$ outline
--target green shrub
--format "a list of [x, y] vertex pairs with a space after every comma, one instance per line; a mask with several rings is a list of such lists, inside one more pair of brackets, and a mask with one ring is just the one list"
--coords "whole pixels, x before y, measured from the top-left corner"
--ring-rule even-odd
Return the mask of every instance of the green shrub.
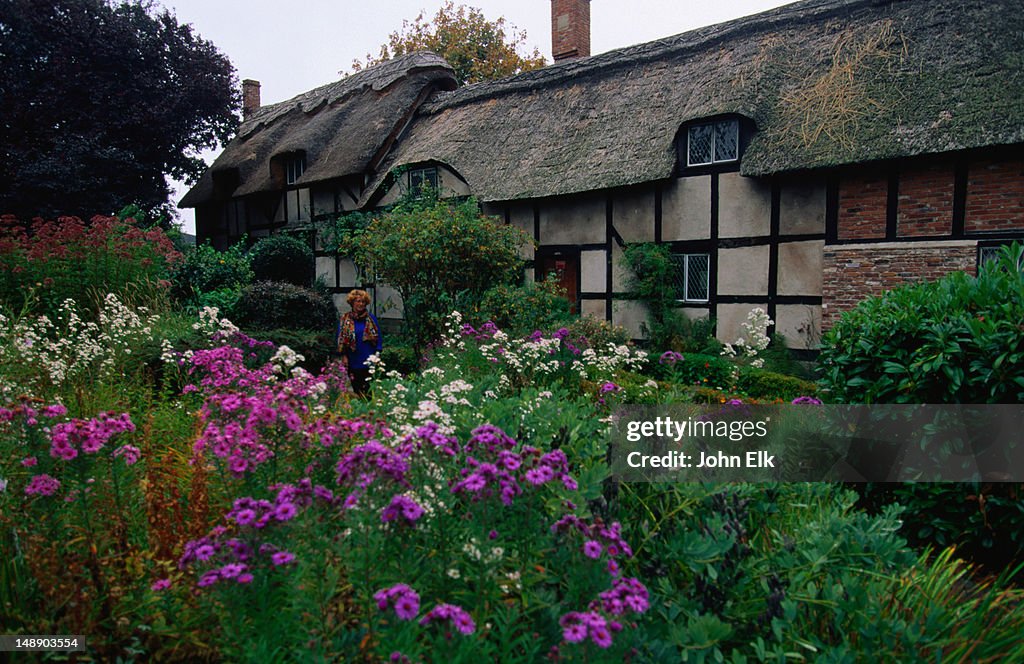
[[373, 266], [379, 279], [395, 288], [402, 297], [405, 319], [419, 347], [438, 338], [449, 313], [472, 302], [497, 285], [519, 283], [522, 266], [520, 249], [531, 241], [521, 230], [481, 213], [478, 204], [472, 199], [460, 202], [425, 195], [404, 200], [393, 209], [375, 218], [358, 238], [356, 249], [357, 263]]
[[264, 282], [255, 282], [244, 289], [235, 310], [237, 324], [248, 328], [271, 329], [282, 328], [326, 331], [333, 334], [336, 327], [337, 310], [332, 300], [321, 292], [284, 282]]
[[807, 396], [814, 395], [817, 390], [817, 384], [787, 375], [750, 367], [742, 367], [739, 372], [737, 386], [741, 392], [755, 399], [779, 399], [790, 401], [799, 396]]
[[623, 327], [615, 325], [605, 320], [586, 315], [573, 320], [568, 326], [571, 338], [585, 338], [588, 348], [605, 349], [610, 343], [617, 346], [629, 343], [630, 335]]
[[[219, 306], [219, 302], [203, 302], [204, 296], [209, 300], [211, 294], [221, 291], [235, 292], [234, 301], [242, 288], [252, 283], [253, 275], [242, 241], [223, 251], [218, 251], [209, 244], [198, 245], [186, 251], [181, 261], [176, 265], [171, 277], [173, 294], [179, 301], [189, 303], [195, 306]], [[231, 296], [223, 295], [212, 296], [214, 300], [231, 300]]]
[[536, 330], [550, 330], [569, 325], [574, 319], [564, 292], [556, 280], [550, 280], [523, 285], [500, 284], [489, 289], [465, 312], [465, 321], [477, 327], [489, 321], [495, 323], [498, 328], [515, 337], [528, 335]]
[[866, 300], [844, 315], [824, 336], [820, 361], [823, 389], [838, 403], [1024, 403], [1024, 336], [1020, 327], [1024, 317], [1024, 272], [1019, 268], [1024, 248], [1017, 242], [1001, 251], [999, 260], [984, 264], [977, 279], [959, 271], [934, 282], [909, 285]]
[[335, 342], [335, 332], [333, 328], [312, 330], [308, 329], [297, 329], [293, 326], [272, 329], [256, 328], [246, 328], [245, 333], [253, 338], [272, 342], [278, 346], [287, 346], [305, 358], [298, 364], [313, 374], [318, 374], [322, 367], [330, 361]]
[[[983, 265], [977, 278], [955, 272], [935, 282], [910, 285], [864, 301], [842, 318], [825, 336], [820, 360], [823, 388], [834, 401], [856, 403], [1024, 403], [1024, 278], [1021, 266], [1024, 249], [1018, 242], [1003, 249], [998, 260]], [[906, 485], [872, 485], [863, 489], [861, 498], [870, 506], [897, 501], [907, 507], [903, 529], [918, 546], [956, 544], [961, 554], [975, 561], [1004, 565], [1024, 559], [1024, 508], [1020, 484], [910, 484]]]
[[250, 249], [249, 256], [255, 281], [284, 282], [308, 288], [312, 283], [315, 273], [315, 265], [312, 251], [308, 244], [292, 236], [279, 234], [261, 239]]
[[657, 362], [655, 371], [659, 377], [682, 384], [709, 387], [720, 389], [731, 389], [734, 384], [734, 373], [736, 369], [731, 362], [717, 356], [694, 353], [684, 354], [680, 357], [672, 358], [666, 353]]

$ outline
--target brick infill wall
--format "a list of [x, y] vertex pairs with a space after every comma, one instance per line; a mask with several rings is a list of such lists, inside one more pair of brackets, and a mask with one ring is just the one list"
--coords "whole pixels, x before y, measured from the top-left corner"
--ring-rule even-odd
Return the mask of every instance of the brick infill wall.
[[837, 321], [840, 315], [867, 297], [909, 283], [925, 280], [935, 280], [953, 271], [964, 271], [974, 275], [976, 271], [976, 241], [936, 241], [931, 242], [830, 245], [824, 247], [822, 298], [822, 329], [827, 330]]

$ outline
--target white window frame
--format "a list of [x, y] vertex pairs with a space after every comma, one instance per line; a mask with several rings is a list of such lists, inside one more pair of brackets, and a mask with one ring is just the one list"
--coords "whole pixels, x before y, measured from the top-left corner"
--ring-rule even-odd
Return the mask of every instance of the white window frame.
[[[687, 143], [686, 147], [687, 167], [706, 166], [723, 163], [730, 163], [738, 161], [740, 156], [739, 127], [739, 122], [736, 118], [712, 122], [702, 123], [692, 125], [687, 128]], [[703, 127], [711, 127], [712, 136], [711, 143], [711, 161], [694, 163], [690, 161], [691, 150], [690, 149], [690, 142], [693, 130]], [[716, 144], [717, 128], [724, 124], [731, 124], [733, 129], [736, 141], [736, 156], [728, 159], [718, 159], [716, 155]]]
[[[682, 299], [676, 298], [676, 302], [699, 303], [707, 303], [710, 298], [710, 271], [711, 267], [710, 258], [710, 254], [705, 252], [693, 253], [674, 252], [672, 255], [677, 268], [682, 270], [683, 282]], [[690, 272], [690, 260], [700, 257], [704, 259], [706, 268], [705, 277], [705, 294], [704, 298], [689, 298]], [[682, 259], [677, 263], [675, 259]]]

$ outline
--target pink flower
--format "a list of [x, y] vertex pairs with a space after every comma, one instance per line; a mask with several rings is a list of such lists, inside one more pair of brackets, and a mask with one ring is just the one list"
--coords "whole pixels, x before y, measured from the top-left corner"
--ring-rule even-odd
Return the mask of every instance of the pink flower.
[[172, 581], [168, 578], [164, 578], [156, 581], [151, 585], [151, 590], [158, 592], [164, 590], [172, 586]]
[[41, 474], [33, 477], [25, 489], [25, 495], [31, 495], [35, 494], [43, 496], [51, 496], [59, 489], [60, 485], [59, 481], [47, 474]]

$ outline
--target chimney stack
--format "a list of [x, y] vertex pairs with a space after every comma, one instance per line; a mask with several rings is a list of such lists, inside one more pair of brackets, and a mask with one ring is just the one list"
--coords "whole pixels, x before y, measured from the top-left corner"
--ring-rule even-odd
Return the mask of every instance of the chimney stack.
[[246, 79], [242, 83], [243, 92], [242, 109], [243, 119], [248, 117], [261, 108], [260, 88], [260, 84], [258, 80]]
[[552, 56], [555, 63], [580, 58], [590, 57], [590, 0], [551, 0], [552, 11], [551, 15], [552, 25]]

